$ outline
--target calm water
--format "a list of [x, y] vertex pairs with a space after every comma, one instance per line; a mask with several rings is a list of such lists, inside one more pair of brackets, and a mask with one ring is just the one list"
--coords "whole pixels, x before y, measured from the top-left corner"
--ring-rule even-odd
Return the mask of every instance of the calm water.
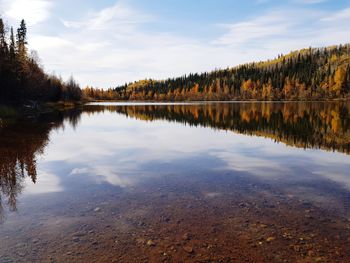
[[350, 262], [350, 103], [215, 103], [181, 104], [88, 104], [81, 108], [18, 118], [14, 120], [1, 119], [0, 127], [0, 262]]

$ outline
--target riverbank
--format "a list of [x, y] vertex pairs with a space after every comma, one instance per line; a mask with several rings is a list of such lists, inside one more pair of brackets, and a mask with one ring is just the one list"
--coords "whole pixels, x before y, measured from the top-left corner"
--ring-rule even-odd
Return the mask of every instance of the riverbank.
[[7, 118], [16, 117], [18, 114], [18, 110], [17, 112], [16, 108], [9, 106], [5, 105], [1, 105], [0, 103], [0, 119], [1, 117], [3, 118]]
[[65, 110], [70, 109], [84, 105], [87, 101], [70, 102], [60, 101], [53, 103], [53, 102], [38, 104], [31, 103], [31, 104], [16, 105], [0, 104], [0, 118], [15, 118], [19, 116], [49, 112], [57, 110]]

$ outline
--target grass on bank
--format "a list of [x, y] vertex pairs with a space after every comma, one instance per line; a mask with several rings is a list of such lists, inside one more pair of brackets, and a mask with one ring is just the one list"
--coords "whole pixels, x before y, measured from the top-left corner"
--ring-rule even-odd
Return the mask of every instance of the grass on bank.
[[5, 105], [1, 105], [0, 103], [0, 118], [12, 118], [17, 117], [19, 113], [18, 112], [15, 108], [10, 106]]

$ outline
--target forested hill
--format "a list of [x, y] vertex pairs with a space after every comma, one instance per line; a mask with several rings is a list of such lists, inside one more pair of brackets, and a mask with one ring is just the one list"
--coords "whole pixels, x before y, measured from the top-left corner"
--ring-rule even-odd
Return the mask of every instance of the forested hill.
[[0, 17], [0, 103], [7, 104], [22, 104], [30, 102], [44, 102], [64, 100], [67, 101], [74, 101], [81, 100], [82, 94], [78, 84], [71, 78], [65, 83], [60, 77], [46, 74], [39, 62], [38, 55], [34, 52], [28, 52], [27, 45], [27, 28], [24, 19], [16, 31], [11, 27], [9, 30]]
[[209, 73], [191, 74], [180, 77], [160, 81], [154, 80], [144, 80], [119, 87], [114, 90], [114, 99], [133, 100], [179, 101], [184, 100], [248, 100], [252, 99], [263, 100], [299, 100], [350, 98], [350, 44], [342, 45], [323, 48], [311, 48], [293, 52], [287, 55], [281, 55], [277, 58], [269, 61], [247, 64], [228, 69], [218, 70]]

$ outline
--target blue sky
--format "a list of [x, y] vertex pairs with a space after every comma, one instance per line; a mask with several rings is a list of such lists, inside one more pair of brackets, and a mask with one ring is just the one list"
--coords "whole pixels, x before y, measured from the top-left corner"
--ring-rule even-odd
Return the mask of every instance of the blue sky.
[[247, 0], [243, 1], [225, 0], [63, 0], [56, 1], [41, 0], [0, 0], [0, 13], [9, 25], [17, 25], [20, 19], [25, 18], [28, 24], [30, 48], [38, 51], [43, 65], [48, 72], [53, 72], [66, 78], [73, 74], [82, 85], [91, 85], [106, 88], [127, 82], [147, 78], [161, 79], [191, 72], [201, 72], [240, 64], [253, 61], [265, 60], [290, 51], [311, 46], [316, 47], [350, 42], [350, 0], [288, 0], [284, 1], [270, 0]]

